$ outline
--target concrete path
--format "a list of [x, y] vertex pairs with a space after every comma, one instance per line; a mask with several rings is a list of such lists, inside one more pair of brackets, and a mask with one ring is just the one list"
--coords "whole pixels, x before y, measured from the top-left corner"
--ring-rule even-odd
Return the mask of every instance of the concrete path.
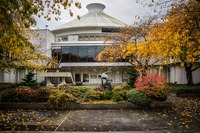
[[122, 131], [168, 131], [172, 132], [187, 131], [200, 131], [200, 121], [191, 117], [187, 116], [183, 116], [171, 110], [84, 110], [62, 111], [47, 111], [43, 110], [39, 111], [35, 110], [0, 110], [1, 117], [0, 118], [0, 127], [1, 131], [49, 131], [53, 132], [70, 131], [77, 131], [92, 132], [99, 131], [97, 132]]

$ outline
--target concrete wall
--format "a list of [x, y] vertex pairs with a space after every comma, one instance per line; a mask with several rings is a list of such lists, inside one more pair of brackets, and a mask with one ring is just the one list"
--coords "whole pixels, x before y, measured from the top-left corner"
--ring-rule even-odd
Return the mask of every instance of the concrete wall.
[[[42, 48], [42, 50], [44, 53], [45, 54], [49, 57], [51, 57], [51, 43], [55, 42], [55, 37], [54, 35], [50, 30], [46, 29], [40, 29], [36, 30], [31, 30], [31, 33], [29, 33], [29, 38], [31, 43], [37, 46], [41, 46]], [[39, 34], [39, 36], [36, 35]]]
[[[174, 65], [170, 65], [170, 83], [178, 82], [176, 83], [180, 84], [187, 84], [186, 72], [184, 67], [182, 67], [178, 64]], [[199, 83], [200, 81], [200, 68], [196, 69], [198, 70], [193, 71], [193, 80], [194, 84]]]
[[47, 47], [46, 45], [47, 51], [47, 56], [50, 57], [51, 57], [51, 51], [52, 53], [51, 48], [51, 43], [54, 43], [56, 39], [54, 34], [50, 31], [48, 29], [47, 34], [47, 38], [48, 36], [47, 41]]
[[17, 72], [13, 69], [8, 72], [5, 72], [4, 70], [3, 77], [3, 83], [16, 83], [16, 76], [15, 72]]
[[193, 73], [193, 81], [196, 85], [196, 83], [200, 83], [200, 68], [196, 69], [198, 70], [193, 71], [192, 75]]
[[[24, 77], [25, 79], [25, 77], [28, 72], [28, 70], [26, 69], [19, 69], [15, 70], [13, 69], [9, 72], [3, 71], [1, 68], [0, 70], [0, 83], [19, 83], [21, 82]], [[41, 82], [45, 80], [46, 79], [42, 76], [41, 75], [41, 71], [38, 71], [34, 70], [35, 75], [34, 78], [35, 79], [37, 79], [37, 82]]]

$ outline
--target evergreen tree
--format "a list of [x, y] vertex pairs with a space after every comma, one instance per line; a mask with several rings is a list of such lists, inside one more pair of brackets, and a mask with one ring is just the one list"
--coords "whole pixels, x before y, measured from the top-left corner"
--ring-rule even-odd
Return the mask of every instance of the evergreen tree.
[[31, 71], [30, 70], [24, 79], [21, 80], [23, 80], [20, 84], [23, 86], [28, 86], [32, 88], [36, 88], [35, 89], [40, 87], [39, 83], [37, 83], [37, 80], [34, 80], [34, 76], [35, 74]]
[[134, 66], [133, 65], [128, 69], [130, 70], [126, 73], [130, 75], [128, 82], [128, 85], [133, 88], [135, 88], [134, 83], [135, 85], [136, 79], [139, 75], [140, 75], [138, 71], [136, 71]]

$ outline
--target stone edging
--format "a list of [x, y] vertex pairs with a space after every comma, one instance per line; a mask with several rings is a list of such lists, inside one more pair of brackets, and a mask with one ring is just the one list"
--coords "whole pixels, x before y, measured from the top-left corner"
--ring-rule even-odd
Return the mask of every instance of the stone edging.
[[[99, 110], [105, 110], [112, 109], [110, 110], [127, 109], [146, 109], [146, 107], [141, 107], [134, 105], [136, 104], [126, 103], [120, 103], [102, 104], [80, 104], [74, 103], [66, 107], [55, 107], [55, 106], [51, 104], [41, 103], [0, 103], [0, 109], [44, 109], [48, 110], [52, 109], [65, 110]], [[167, 101], [163, 102], [151, 103], [150, 108], [155, 109], [167, 108], [171, 108], [172, 107], [172, 103]]]

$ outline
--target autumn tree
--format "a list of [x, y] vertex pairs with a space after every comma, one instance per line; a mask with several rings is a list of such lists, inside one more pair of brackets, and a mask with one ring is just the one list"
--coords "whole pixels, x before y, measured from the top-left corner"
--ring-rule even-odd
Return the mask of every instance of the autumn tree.
[[104, 44], [108, 44], [110, 45], [105, 45], [104, 51], [103, 51], [98, 55], [98, 59], [101, 61], [114, 62], [128, 62], [134, 66], [136, 70], [142, 73], [142, 75], [146, 75], [148, 70], [151, 66], [159, 61], [159, 59], [153, 57], [153, 52], [156, 52], [150, 49], [150, 44], [149, 42], [144, 44], [143, 42], [145, 42], [149, 39], [147, 37], [151, 28], [153, 28], [153, 22], [155, 19], [155, 17], [151, 17], [145, 21], [145, 20], [139, 23], [135, 23], [135, 25], [133, 26], [129, 26], [120, 28], [117, 32], [110, 35], [105, 38]]
[[158, 53], [162, 53], [161, 56], [161, 60], [162, 62], [168, 64], [171, 60], [175, 63], [181, 63], [181, 67], [185, 67], [187, 82], [188, 85], [193, 85], [192, 72], [196, 70], [200, 67], [199, 65], [200, 55], [200, 2], [196, 0], [190, 0], [187, 2], [180, 2], [171, 4], [172, 8], [168, 12], [166, 16], [162, 19], [164, 23], [158, 23], [156, 27], [152, 30], [150, 35], [149, 38], [153, 38], [152, 39], [148, 41], [154, 42], [152, 46], [153, 47], [155, 47]]
[[[49, 58], [43, 54], [40, 53], [42, 52], [37, 50], [36, 46], [30, 43], [29, 38], [27, 35], [25, 28], [29, 28], [31, 26], [35, 26], [36, 22], [34, 18], [34, 14], [41, 18], [42, 16], [48, 20], [48, 22], [51, 18], [52, 14], [56, 20], [60, 19], [59, 17], [61, 13], [60, 8], [62, 7], [67, 10], [72, 17], [73, 13], [70, 8], [73, 3], [77, 8], [82, 8], [79, 2], [73, 2], [73, 0], [68, 1], [58, 0], [52, 0], [54, 1], [48, 0], [1, 0], [0, 5], [0, 52], [1, 50], [0, 57], [0, 69], [6, 68], [10, 69], [11, 68], [18, 68], [22, 66], [26, 66], [26, 67], [39, 69], [42, 68], [46, 68], [47, 64], [54, 64], [53, 59]], [[40, 61], [41, 68], [36, 64]], [[79, 16], [76, 17], [80, 18]], [[53, 65], [48, 65], [51, 66]]]

